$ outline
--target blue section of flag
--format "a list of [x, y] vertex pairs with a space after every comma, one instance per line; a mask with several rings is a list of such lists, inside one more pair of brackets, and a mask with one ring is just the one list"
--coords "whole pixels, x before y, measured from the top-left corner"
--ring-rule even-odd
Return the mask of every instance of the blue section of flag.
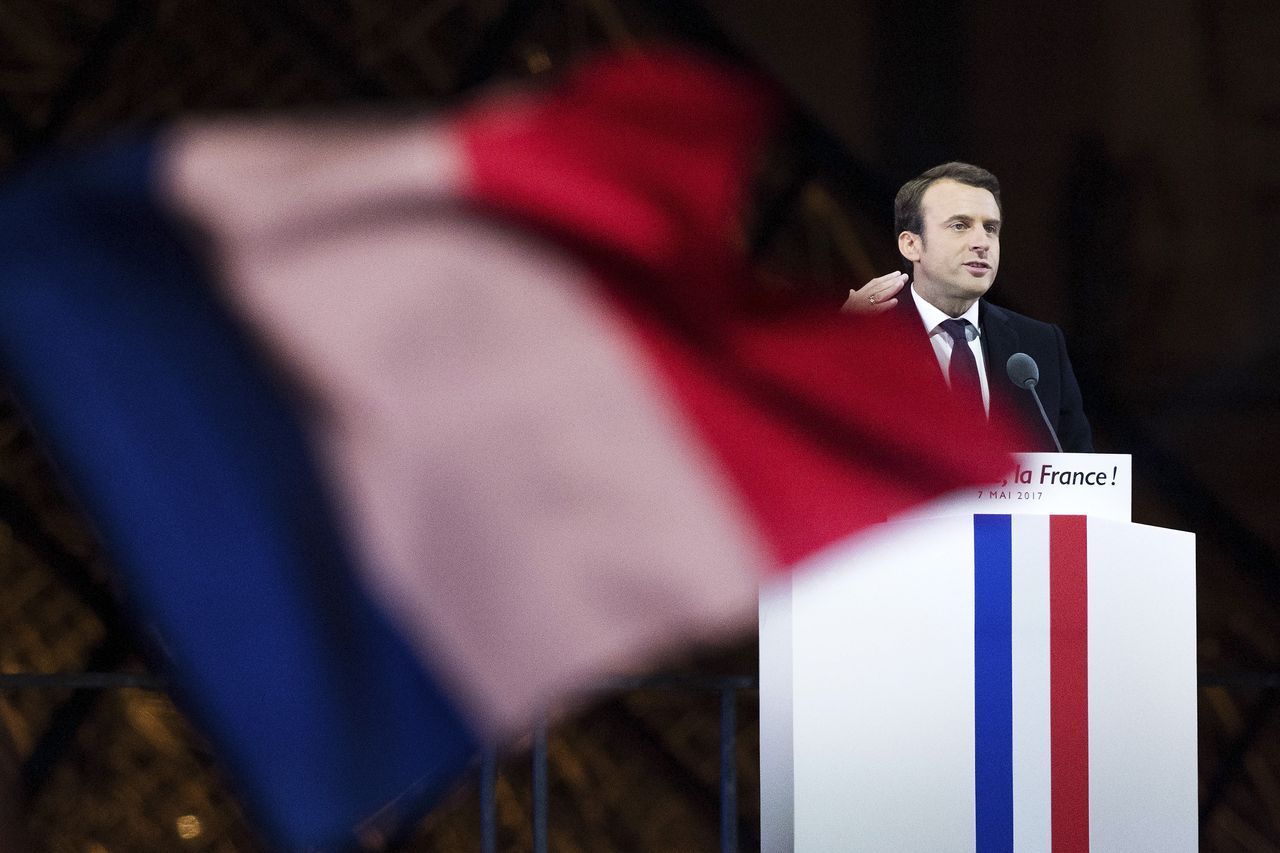
[[189, 243], [151, 201], [152, 145], [142, 141], [51, 165], [11, 184], [0, 200], [0, 351], [9, 380], [107, 544], [135, 612], [159, 635], [175, 687], [218, 748], [272, 841], [286, 849], [348, 847], [359, 823], [394, 801], [381, 817], [411, 812], [452, 782], [476, 749], [469, 727], [355, 582], [350, 559], [292, 409], [255, 352], [223, 312]]
[[975, 763], [976, 819], [976, 849], [985, 853], [1013, 853], [1013, 714], [1012, 679], [1012, 562], [1011, 517], [1007, 515], [974, 515]]

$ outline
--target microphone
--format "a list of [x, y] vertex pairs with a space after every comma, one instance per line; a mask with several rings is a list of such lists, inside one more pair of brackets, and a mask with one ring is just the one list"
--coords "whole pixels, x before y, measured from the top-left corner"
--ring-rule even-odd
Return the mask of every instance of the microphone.
[[1039, 370], [1036, 361], [1026, 353], [1018, 352], [1009, 357], [1006, 367], [1008, 377], [1015, 386], [1029, 390], [1035, 401], [1044, 423], [1050, 434], [1058, 452], [1064, 452], [1059, 439], [1045, 411], [1036, 389], [1039, 379]]

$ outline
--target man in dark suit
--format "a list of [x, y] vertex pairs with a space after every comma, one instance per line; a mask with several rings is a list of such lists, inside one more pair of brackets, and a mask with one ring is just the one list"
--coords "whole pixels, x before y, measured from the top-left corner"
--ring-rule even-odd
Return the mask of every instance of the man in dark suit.
[[908, 323], [922, 324], [929, 344], [951, 389], [990, 412], [1010, 413], [1024, 424], [1030, 443], [1025, 450], [1054, 450], [1031, 392], [1012, 385], [1005, 370], [1010, 356], [1019, 352], [1032, 356], [1039, 368], [1038, 394], [1066, 452], [1092, 452], [1091, 429], [1083, 411], [1081, 396], [1060, 328], [990, 304], [984, 297], [994, 281], [999, 265], [1001, 211], [998, 179], [984, 169], [960, 162], [939, 165], [903, 185], [895, 199], [895, 225], [900, 253], [912, 266], [911, 287], [902, 291], [909, 277], [897, 272], [875, 279], [850, 294], [844, 310], [860, 313], [891, 311]]

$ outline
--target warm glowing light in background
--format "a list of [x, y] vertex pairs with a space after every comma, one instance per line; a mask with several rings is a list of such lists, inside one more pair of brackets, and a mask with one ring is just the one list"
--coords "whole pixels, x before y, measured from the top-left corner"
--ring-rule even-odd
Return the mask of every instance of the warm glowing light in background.
[[185, 840], [189, 840], [194, 839], [200, 836], [203, 830], [201, 822], [197, 816], [193, 815], [184, 815], [177, 818], [176, 823], [176, 829], [179, 836]]

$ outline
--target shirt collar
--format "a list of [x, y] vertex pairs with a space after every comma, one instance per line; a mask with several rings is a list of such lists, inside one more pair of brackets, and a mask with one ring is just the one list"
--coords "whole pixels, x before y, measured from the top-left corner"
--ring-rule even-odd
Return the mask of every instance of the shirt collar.
[[[931, 335], [937, 333], [942, 322], [951, 317], [927, 301], [917, 293], [913, 283], [910, 289], [916, 308], [927, 333]], [[971, 324], [980, 338], [981, 332], [979, 321], [979, 301], [975, 301], [968, 310], [957, 319], [965, 319]]]

